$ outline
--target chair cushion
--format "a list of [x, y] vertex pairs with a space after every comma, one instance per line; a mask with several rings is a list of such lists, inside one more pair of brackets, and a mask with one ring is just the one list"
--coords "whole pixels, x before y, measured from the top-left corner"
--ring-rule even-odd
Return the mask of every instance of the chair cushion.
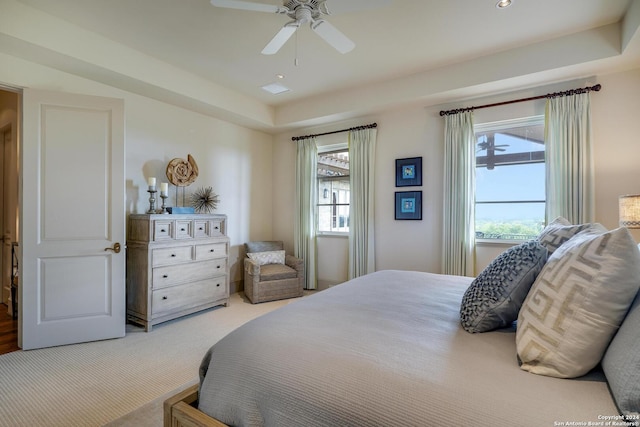
[[260, 267], [260, 281], [266, 281], [288, 279], [297, 277], [297, 271], [291, 268], [286, 265], [280, 264], [268, 264]]

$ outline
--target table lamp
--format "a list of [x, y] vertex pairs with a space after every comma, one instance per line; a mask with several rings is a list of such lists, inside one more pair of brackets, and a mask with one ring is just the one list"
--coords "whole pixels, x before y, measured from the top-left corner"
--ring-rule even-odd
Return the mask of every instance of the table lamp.
[[625, 195], [619, 196], [619, 225], [624, 227], [636, 229], [640, 228], [640, 194], [636, 195]]

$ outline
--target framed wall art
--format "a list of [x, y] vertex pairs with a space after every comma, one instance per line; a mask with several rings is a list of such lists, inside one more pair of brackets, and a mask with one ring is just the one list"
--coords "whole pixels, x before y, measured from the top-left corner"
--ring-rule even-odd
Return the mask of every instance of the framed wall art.
[[410, 158], [396, 159], [396, 187], [413, 186], [422, 186], [422, 157], [414, 157]]
[[422, 191], [404, 191], [402, 192], [395, 192], [395, 220], [422, 220]]

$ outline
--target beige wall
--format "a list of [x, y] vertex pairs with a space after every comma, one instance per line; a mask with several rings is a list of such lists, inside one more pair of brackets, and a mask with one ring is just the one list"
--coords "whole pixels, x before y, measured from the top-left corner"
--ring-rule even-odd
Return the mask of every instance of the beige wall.
[[[0, 53], [0, 85], [97, 95], [124, 99], [126, 128], [126, 213], [144, 213], [149, 207], [146, 179], [151, 176], [157, 177], [158, 182], [167, 181], [165, 172], [168, 161], [177, 157], [185, 159], [190, 153], [199, 165], [199, 178], [188, 190], [211, 185], [215, 193], [219, 194], [220, 202], [216, 212], [228, 215], [228, 230], [232, 246], [230, 259], [231, 269], [232, 291], [242, 278], [242, 268], [239, 257], [244, 255], [241, 245], [249, 239], [267, 239], [272, 237], [272, 136], [240, 126], [84, 79]], [[175, 187], [170, 189], [170, 205], [174, 205]], [[82, 184], [80, 180], [78, 189], [69, 189], [82, 194]]]
[[[581, 80], [543, 86], [514, 93], [457, 102], [446, 105], [405, 107], [323, 127], [309, 128], [273, 136], [74, 76], [0, 53], [0, 84], [124, 98], [126, 113], [126, 144], [127, 212], [143, 212], [147, 208], [146, 178], [150, 176], [163, 177], [167, 163], [174, 157], [186, 158], [188, 153], [195, 157], [200, 169], [200, 176], [194, 186], [212, 186], [222, 200], [216, 212], [228, 214], [232, 247], [232, 281], [241, 281], [242, 268], [239, 262], [242, 251], [241, 246], [245, 241], [275, 238], [284, 240], [289, 251], [293, 250], [293, 235], [295, 164], [295, 146], [290, 136], [334, 130], [375, 121], [379, 124], [376, 168], [376, 269], [403, 269], [433, 272], [440, 272], [441, 251], [443, 150], [442, 146], [443, 120], [437, 112], [445, 109], [536, 95], [598, 83], [603, 84], [603, 90], [592, 95], [593, 127], [595, 144], [597, 220], [610, 228], [617, 225], [617, 198], [619, 194], [640, 193], [640, 170], [637, 166], [640, 155], [635, 126], [640, 108], [640, 99], [629, 95], [640, 92], [640, 69]], [[393, 211], [395, 158], [423, 156], [423, 221], [395, 221]], [[334, 284], [346, 279], [346, 238], [321, 238], [319, 245], [319, 280]], [[543, 113], [544, 102], [530, 102], [497, 108], [477, 110], [476, 123]], [[478, 270], [505, 247], [485, 246], [477, 248]]]
[[[290, 136], [341, 129], [355, 125], [378, 122], [376, 172], [376, 269], [405, 269], [440, 273], [441, 252], [443, 151], [443, 120], [439, 115], [439, 110], [533, 96], [601, 83], [603, 88], [600, 92], [592, 94], [593, 136], [595, 148], [596, 210], [597, 221], [609, 228], [617, 227], [617, 198], [619, 194], [640, 193], [640, 144], [635, 130], [640, 111], [640, 99], [629, 94], [640, 93], [640, 68], [624, 72], [543, 86], [512, 93], [429, 107], [408, 107], [319, 128], [310, 128], [297, 132], [277, 135], [274, 148], [274, 184], [279, 193], [274, 199], [277, 206], [287, 207], [282, 213], [274, 216], [274, 233], [292, 243], [293, 187], [295, 148]], [[394, 178], [394, 159], [415, 156], [423, 156], [423, 221], [395, 221], [393, 216]], [[346, 280], [346, 239], [342, 240], [341, 250], [337, 250], [334, 238], [329, 245], [321, 238], [319, 244], [319, 281]], [[475, 122], [479, 123], [540, 114], [544, 114], [544, 100], [475, 111]], [[477, 272], [508, 246], [490, 244], [477, 246]], [[324, 254], [329, 250], [345, 255], [340, 259]], [[335, 277], [335, 271], [345, 272], [341, 278]], [[639, 242], [640, 235], [634, 231], [634, 235]]]
[[[640, 118], [640, 83], [640, 68], [623, 73], [604, 76], [598, 80], [603, 86], [602, 93], [593, 96], [592, 109], [595, 146], [596, 188], [596, 216], [598, 221], [610, 229], [618, 226], [618, 196], [626, 194], [640, 194], [640, 135], [637, 130]], [[631, 230], [637, 242], [640, 242], [640, 230]]]

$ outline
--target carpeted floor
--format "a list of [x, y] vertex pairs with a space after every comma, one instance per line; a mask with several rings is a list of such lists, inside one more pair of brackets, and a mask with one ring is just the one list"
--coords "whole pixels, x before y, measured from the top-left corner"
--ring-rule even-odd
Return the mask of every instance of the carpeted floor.
[[220, 307], [155, 326], [149, 334], [142, 329], [128, 324], [126, 338], [28, 351], [18, 351], [0, 356], [0, 426], [27, 426], [32, 427], [79, 426], [83, 427], [108, 425], [115, 426], [160, 426], [162, 422], [162, 401], [172, 394], [197, 382], [199, 363], [208, 348], [231, 331], [250, 320], [291, 302], [287, 300], [252, 305], [240, 294], [232, 294], [229, 307]]

